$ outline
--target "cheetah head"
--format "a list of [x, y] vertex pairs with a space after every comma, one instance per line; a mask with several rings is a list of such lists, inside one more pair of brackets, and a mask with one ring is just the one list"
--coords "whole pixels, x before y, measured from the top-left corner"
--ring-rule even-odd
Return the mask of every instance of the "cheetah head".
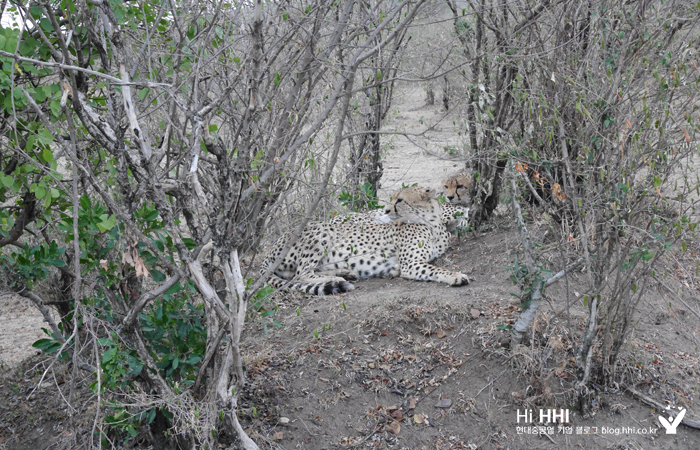
[[443, 181], [443, 194], [447, 201], [452, 204], [469, 205], [471, 201], [470, 193], [473, 183], [471, 174], [461, 173], [452, 176]]
[[384, 213], [390, 217], [392, 221], [399, 221], [409, 223], [420, 223], [437, 225], [441, 225], [441, 209], [439, 203], [436, 198], [437, 194], [435, 190], [418, 186], [405, 188], [397, 192], [392, 196], [390, 204], [385, 207]]

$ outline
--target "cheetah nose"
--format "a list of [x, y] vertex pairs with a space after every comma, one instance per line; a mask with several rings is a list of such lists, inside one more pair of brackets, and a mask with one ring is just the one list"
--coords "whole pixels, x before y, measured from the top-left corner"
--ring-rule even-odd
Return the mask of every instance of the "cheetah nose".
[[448, 201], [449, 200], [453, 200], [454, 198], [454, 196], [447, 196]]

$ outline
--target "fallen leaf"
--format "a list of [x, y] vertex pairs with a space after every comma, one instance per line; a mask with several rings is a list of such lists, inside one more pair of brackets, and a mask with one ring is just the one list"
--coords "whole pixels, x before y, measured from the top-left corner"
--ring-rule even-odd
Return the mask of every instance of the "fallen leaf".
[[288, 424], [290, 421], [290, 419], [285, 417], [280, 417], [279, 421], [281, 425], [282, 424]]
[[391, 412], [396, 410], [399, 408], [395, 405], [393, 405], [385, 408], [385, 409], [387, 412]]
[[452, 400], [450, 399], [442, 398], [435, 406], [438, 408], [449, 408], [452, 404]]
[[389, 370], [391, 369], [391, 365], [389, 364], [383, 364], [385, 365], [380, 365], [380, 368], [385, 370]]
[[442, 329], [439, 329], [437, 332], [437, 337], [441, 339], [446, 337], [447, 336], [446, 332]]
[[426, 419], [424, 415], [419, 413], [420, 414], [415, 414], [413, 418], [415, 423], [418, 424], [424, 424], [426, 420]]
[[409, 401], [408, 409], [413, 409], [415, 408], [417, 403], [417, 399], [415, 397], [411, 397]]
[[284, 435], [283, 436], [283, 431], [279, 431], [273, 434], [273, 438], [276, 440], [282, 440]]
[[470, 310], [471, 316], [472, 314], [473, 319], [477, 319], [480, 315], [481, 314], [479, 310], [477, 309], [473, 308]]
[[391, 433], [395, 435], [399, 434], [401, 428], [399, 422], [395, 421], [393, 421], [388, 425], [386, 426], [386, 430]]
[[397, 421], [401, 421], [403, 418], [403, 414], [401, 410], [397, 409], [391, 413], [391, 417], [397, 420]]
[[560, 201], [564, 201], [566, 198], [566, 196], [561, 187], [562, 186], [557, 183], [555, 183], [552, 190], [556, 198]]
[[375, 364], [373, 363], [369, 363], [368, 366], [369, 368], [373, 369], [375, 368]]
[[325, 383], [329, 382], [329, 379], [321, 377], [318, 379], [323, 382], [327, 382]]

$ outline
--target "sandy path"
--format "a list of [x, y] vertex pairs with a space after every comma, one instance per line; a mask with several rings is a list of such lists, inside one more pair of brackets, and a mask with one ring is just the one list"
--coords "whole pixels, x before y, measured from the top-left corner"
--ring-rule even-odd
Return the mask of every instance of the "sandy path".
[[[383, 155], [384, 169], [379, 195], [382, 200], [401, 187], [402, 183], [409, 184], [417, 183], [427, 187], [440, 188], [442, 180], [448, 175], [461, 170], [465, 166], [458, 155], [450, 155], [444, 148], [450, 146], [462, 149], [462, 140], [459, 134], [460, 117], [452, 111], [447, 117], [436, 99], [436, 105], [426, 106], [426, 93], [422, 87], [414, 84], [402, 87], [395, 100], [395, 105], [388, 117], [383, 131], [392, 132], [404, 132], [411, 135], [425, 133], [418, 136], [386, 135], [382, 135], [382, 145], [389, 150]], [[426, 132], [431, 127], [435, 128]], [[421, 149], [419, 145], [427, 149]]]
[[0, 295], [0, 366], [13, 367], [39, 350], [32, 347], [32, 343], [41, 338], [46, 336], [40, 328], [48, 327], [39, 311], [29, 300], [14, 294]]

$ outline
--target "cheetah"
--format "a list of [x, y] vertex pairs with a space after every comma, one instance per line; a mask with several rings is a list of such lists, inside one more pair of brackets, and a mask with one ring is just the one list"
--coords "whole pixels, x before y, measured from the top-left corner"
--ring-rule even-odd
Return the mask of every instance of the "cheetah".
[[[449, 206], [440, 204], [433, 189], [410, 187], [397, 192], [384, 210], [394, 223], [355, 223], [350, 221], [333, 223], [309, 223], [271, 277], [269, 283], [275, 288], [285, 288], [317, 295], [327, 295], [351, 291], [354, 287], [348, 280], [362, 279], [385, 276], [424, 281], [438, 281], [453, 286], [468, 285], [469, 281], [466, 275], [436, 267], [429, 263], [443, 254], [447, 248], [449, 239], [443, 208]], [[261, 274], [267, 270], [281, 253], [289, 237], [290, 233], [280, 238], [261, 264]]]
[[465, 173], [459, 173], [446, 178], [443, 183], [443, 195], [449, 203], [456, 205], [469, 206], [471, 203], [471, 192], [473, 180], [471, 174]]

